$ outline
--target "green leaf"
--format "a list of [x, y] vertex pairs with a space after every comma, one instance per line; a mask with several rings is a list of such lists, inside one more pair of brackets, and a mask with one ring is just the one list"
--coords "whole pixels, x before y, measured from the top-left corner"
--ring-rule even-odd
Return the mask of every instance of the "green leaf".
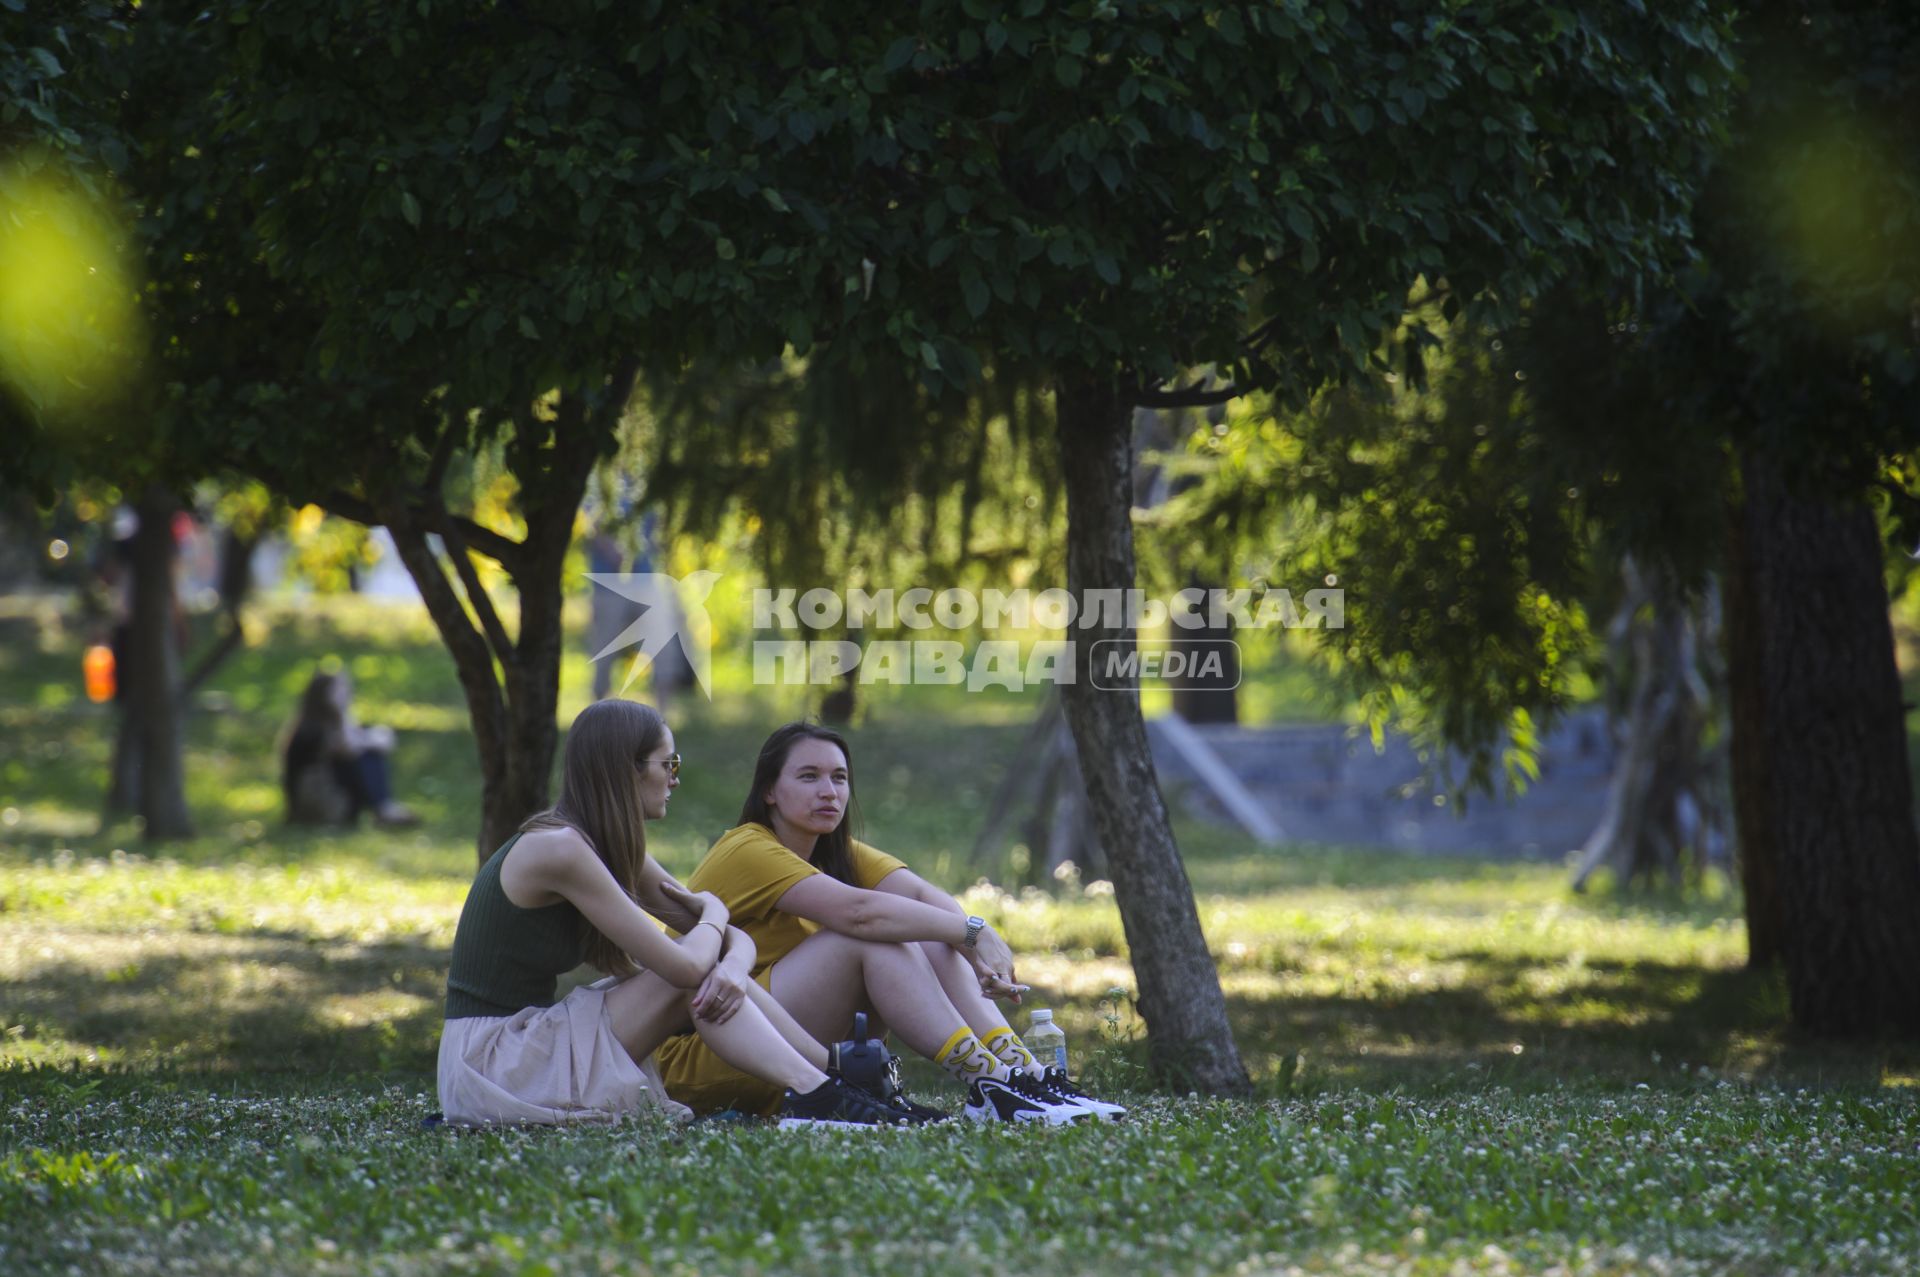
[[962, 290], [969, 314], [976, 319], [984, 315], [990, 303], [991, 295], [988, 287], [978, 274], [969, 271], [962, 279]]
[[421, 209], [417, 199], [412, 193], [403, 191], [400, 197], [400, 210], [405, 220], [416, 229], [421, 225]]
[[1094, 269], [1101, 279], [1110, 285], [1116, 285], [1120, 282], [1121, 274], [1117, 264], [1112, 256], [1104, 252], [1094, 254], [1093, 263]]
[[772, 187], [762, 188], [761, 193], [769, 206], [777, 211], [785, 213], [791, 211], [790, 207], [779, 192]]
[[916, 37], [906, 36], [898, 39], [888, 48], [883, 58], [883, 69], [890, 74], [906, 66], [912, 59], [917, 49], [918, 41]]
[[541, 339], [537, 328], [531, 319], [523, 314], [518, 317], [518, 331], [527, 339], [537, 341]]
[[415, 330], [416, 322], [411, 312], [402, 309], [395, 311], [390, 320], [390, 329], [395, 339], [402, 342], [406, 341]]
[[1310, 214], [1299, 205], [1288, 206], [1285, 216], [1288, 225], [1295, 235], [1302, 239], [1312, 241], [1316, 235], [1316, 228]]
[[1514, 87], [1515, 82], [1513, 76], [1506, 68], [1499, 66], [1490, 67], [1487, 73], [1487, 80], [1490, 86], [1500, 92], [1510, 92]]
[[28, 55], [34, 59], [50, 77], [58, 77], [64, 74], [64, 70], [57, 58], [48, 50], [38, 47], [28, 49]]
[[1062, 86], [1072, 88], [1080, 85], [1084, 72], [1084, 65], [1078, 58], [1064, 57], [1056, 60], [1054, 69], [1056, 78]]
[[720, 260], [729, 261], [735, 258], [737, 250], [730, 238], [720, 237], [715, 240], [715, 253]]
[[930, 341], [922, 340], [919, 344], [919, 355], [926, 368], [936, 371], [940, 370], [940, 362], [937, 350]]

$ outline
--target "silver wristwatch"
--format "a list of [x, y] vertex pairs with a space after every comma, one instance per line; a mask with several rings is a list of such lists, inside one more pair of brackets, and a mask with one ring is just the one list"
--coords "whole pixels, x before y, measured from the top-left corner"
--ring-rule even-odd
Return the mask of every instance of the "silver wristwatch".
[[978, 916], [968, 916], [963, 944], [970, 949], [975, 948], [981, 931], [987, 926], [984, 919]]

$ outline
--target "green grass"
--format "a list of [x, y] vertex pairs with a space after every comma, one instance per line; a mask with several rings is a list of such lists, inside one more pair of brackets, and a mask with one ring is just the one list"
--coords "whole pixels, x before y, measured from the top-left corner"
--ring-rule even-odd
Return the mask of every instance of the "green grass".
[[[1781, 1031], [1785, 996], [1777, 978], [1745, 972], [1737, 904], [1722, 882], [1694, 899], [1570, 895], [1560, 868], [1293, 848], [1260, 854], [1226, 831], [1181, 820], [1181, 845], [1259, 1102], [1224, 1105], [1147, 1093], [1126, 941], [1105, 883], [1007, 893], [983, 883], [969, 852], [985, 800], [1024, 728], [1016, 702], [871, 697], [853, 739], [869, 836], [994, 916], [1021, 952], [1021, 974], [1063, 1019], [1078, 1071], [1137, 1107], [1123, 1127], [1064, 1131], [932, 1130], [858, 1139], [713, 1125], [454, 1135], [426, 1131], [446, 952], [473, 858], [474, 768], [456, 681], [419, 618], [349, 601], [269, 609], [260, 639], [223, 671], [190, 724], [190, 792], [200, 836], [147, 848], [131, 826], [97, 827], [110, 719], [72, 694], [80, 637], [52, 602], [0, 601], [0, 1271], [13, 1272], [571, 1272], [648, 1267], [673, 1272], [1273, 1271], [1907, 1271], [1920, 1240], [1911, 1186], [1920, 1139], [1912, 1045], [1804, 1045]], [[271, 741], [313, 662], [334, 652], [355, 669], [365, 718], [402, 727], [397, 771], [426, 823], [408, 834], [289, 832], [278, 821]], [[770, 696], [678, 701], [671, 714], [689, 766], [671, 818], [649, 834], [666, 863], [685, 870], [732, 819], [762, 733], [798, 708]], [[568, 658], [562, 713], [581, 704], [585, 662]], [[955, 1092], [922, 1066], [914, 1088], [950, 1104]]]

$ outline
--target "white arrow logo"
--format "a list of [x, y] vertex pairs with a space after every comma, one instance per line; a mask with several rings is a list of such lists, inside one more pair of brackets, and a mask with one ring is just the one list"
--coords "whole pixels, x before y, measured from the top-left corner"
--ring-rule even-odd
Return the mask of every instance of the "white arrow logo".
[[652, 664], [676, 636], [702, 692], [711, 700], [710, 673], [711, 625], [704, 605], [721, 573], [701, 569], [681, 578], [659, 573], [586, 573], [589, 580], [641, 606], [643, 613], [592, 658], [595, 662], [630, 646], [638, 647], [620, 690], [622, 694], [642, 672]]

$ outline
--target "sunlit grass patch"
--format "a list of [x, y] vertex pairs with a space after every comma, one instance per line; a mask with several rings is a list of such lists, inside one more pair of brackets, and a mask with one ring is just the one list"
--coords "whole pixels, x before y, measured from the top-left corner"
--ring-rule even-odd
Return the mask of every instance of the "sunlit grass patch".
[[[967, 894], [1014, 942], [1033, 1005], [1057, 1010], [1077, 1069], [1136, 1108], [1125, 1127], [1062, 1133], [953, 1128], [880, 1143], [719, 1126], [453, 1135], [427, 1132], [447, 951], [474, 862], [478, 782], [456, 681], [430, 632], [376, 604], [286, 605], [188, 724], [196, 838], [149, 849], [132, 826], [97, 821], [112, 718], [85, 703], [45, 708], [32, 691], [77, 669], [70, 638], [0, 652], [0, 1272], [392, 1273], [573, 1271], [1006, 1272], [1902, 1272], [1920, 1247], [1912, 1197], [1920, 1052], [1901, 1045], [1812, 1046], [1787, 1037], [1782, 981], [1745, 970], [1737, 906], [1724, 889], [1687, 899], [1570, 892], [1560, 867], [1302, 848], [1257, 850], [1232, 831], [1179, 821], [1186, 866], [1258, 1106], [1188, 1102], [1144, 1091], [1146, 1047], [1117, 900], [1106, 883]], [[898, 713], [876, 699], [854, 735], [869, 836], [938, 881], [962, 887], [983, 872], [969, 852], [983, 803], [1024, 729], [1019, 723]], [[426, 822], [416, 831], [292, 829], [279, 822], [272, 742], [313, 662], [330, 652], [354, 659], [368, 719], [403, 725], [397, 775]], [[739, 699], [675, 710], [676, 742], [690, 761], [670, 818], [648, 830], [652, 852], [683, 873], [736, 815], [755, 749], [783, 706]], [[953, 1106], [959, 1091], [930, 1065], [911, 1066], [914, 1092]], [[580, 704], [585, 663], [569, 658], [565, 704]]]

